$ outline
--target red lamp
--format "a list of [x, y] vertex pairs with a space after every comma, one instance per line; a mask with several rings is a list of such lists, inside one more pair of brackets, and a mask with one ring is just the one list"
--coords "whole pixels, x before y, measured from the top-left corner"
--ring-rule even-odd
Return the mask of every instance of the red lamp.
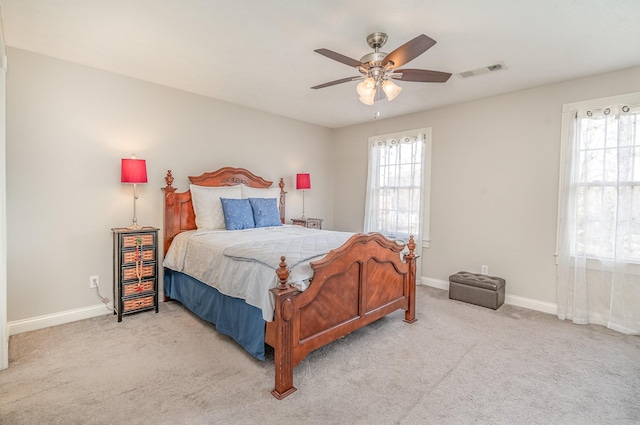
[[127, 228], [131, 229], [138, 229], [141, 227], [137, 225], [136, 208], [136, 201], [138, 198], [136, 184], [143, 183], [147, 183], [146, 160], [138, 159], [134, 155], [129, 159], [122, 159], [121, 166], [121, 182], [124, 183], [133, 184], [133, 194], [134, 198], [133, 209], [133, 224]]
[[304, 191], [309, 189], [311, 188], [310, 181], [310, 175], [307, 173], [301, 173], [296, 175], [296, 189], [298, 190], [302, 190], [303, 192], [303, 204], [302, 219], [306, 219], [305, 213], [304, 198]]

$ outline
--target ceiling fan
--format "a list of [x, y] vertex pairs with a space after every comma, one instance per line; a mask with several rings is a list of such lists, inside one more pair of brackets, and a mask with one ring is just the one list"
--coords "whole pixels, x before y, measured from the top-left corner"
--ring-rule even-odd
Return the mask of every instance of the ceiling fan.
[[382, 99], [385, 95], [390, 102], [401, 92], [402, 88], [395, 84], [392, 80], [416, 82], [431, 82], [442, 83], [447, 81], [452, 73], [419, 69], [397, 69], [423, 53], [434, 45], [436, 41], [423, 34], [416, 37], [388, 54], [378, 50], [387, 42], [388, 35], [379, 31], [369, 35], [366, 40], [368, 44], [374, 51], [362, 57], [359, 61], [325, 48], [315, 50], [317, 53], [357, 69], [363, 75], [352, 77], [348, 77], [311, 87], [313, 89], [319, 89], [347, 82], [362, 80], [357, 87], [360, 101], [367, 105], [373, 105], [375, 101]]

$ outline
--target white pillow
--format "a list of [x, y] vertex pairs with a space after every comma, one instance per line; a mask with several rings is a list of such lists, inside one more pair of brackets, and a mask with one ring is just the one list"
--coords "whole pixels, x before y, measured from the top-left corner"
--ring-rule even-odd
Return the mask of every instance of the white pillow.
[[269, 188], [257, 188], [249, 187], [243, 184], [239, 187], [241, 187], [241, 191], [242, 199], [255, 198], [275, 198], [277, 201], [279, 207], [280, 194], [281, 190], [279, 187]]
[[220, 198], [241, 199], [241, 190], [240, 186], [206, 187], [204, 186], [190, 185], [192, 200], [195, 216], [195, 220], [197, 228], [216, 229], [225, 229], [225, 221]]

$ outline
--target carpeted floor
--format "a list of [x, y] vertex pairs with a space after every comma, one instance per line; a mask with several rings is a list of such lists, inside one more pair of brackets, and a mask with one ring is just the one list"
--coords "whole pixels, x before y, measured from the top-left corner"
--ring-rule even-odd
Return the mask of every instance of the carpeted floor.
[[623, 335], [599, 326], [578, 326], [549, 315], [507, 305], [497, 311], [449, 300], [446, 291], [420, 286], [417, 295], [418, 323], [406, 324], [400, 311], [310, 354], [295, 370], [294, 383], [299, 390], [280, 402], [270, 395], [273, 384], [273, 359], [271, 354], [264, 363], [255, 360], [230, 339], [216, 333], [212, 325], [200, 321], [176, 302], [161, 304], [160, 313], [147, 312], [125, 317], [119, 324], [112, 314], [10, 337], [10, 368], [0, 372], [0, 424], [461, 424], [640, 424], [640, 337]]

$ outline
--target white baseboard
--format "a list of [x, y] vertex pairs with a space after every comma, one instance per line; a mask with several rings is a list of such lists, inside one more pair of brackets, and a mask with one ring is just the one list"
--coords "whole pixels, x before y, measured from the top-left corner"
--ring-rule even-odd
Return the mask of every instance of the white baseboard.
[[110, 302], [107, 310], [104, 304], [97, 304], [92, 306], [45, 315], [31, 318], [8, 322], [7, 327], [9, 336], [21, 333], [72, 322], [76, 321], [108, 314], [113, 314], [113, 306]]
[[420, 279], [419, 284], [436, 288], [446, 290], [448, 291], [449, 287], [449, 283], [450, 282], [437, 279], [422, 276]]
[[506, 294], [505, 297], [505, 303], [512, 305], [542, 312], [550, 314], [557, 315], [557, 305], [552, 303], [545, 302], [534, 299], [512, 295]]
[[[557, 305], [555, 304], [515, 295], [505, 294], [505, 303], [508, 304], [533, 310], [556, 315], [557, 313]], [[445, 290], [449, 290], [449, 282], [437, 279], [422, 276], [420, 280], [420, 284]]]

